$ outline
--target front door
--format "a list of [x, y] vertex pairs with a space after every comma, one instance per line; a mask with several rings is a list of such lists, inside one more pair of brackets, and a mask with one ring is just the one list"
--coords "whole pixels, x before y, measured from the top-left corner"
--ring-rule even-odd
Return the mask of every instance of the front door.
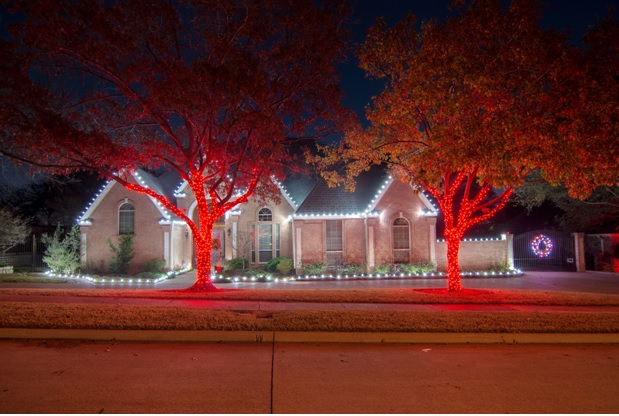
[[225, 261], [224, 247], [225, 245], [223, 228], [215, 228], [212, 232], [213, 244], [211, 256], [211, 262], [213, 270], [218, 270], [217, 267], [222, 267], [219, 270], [223, 270], [224, 261]]

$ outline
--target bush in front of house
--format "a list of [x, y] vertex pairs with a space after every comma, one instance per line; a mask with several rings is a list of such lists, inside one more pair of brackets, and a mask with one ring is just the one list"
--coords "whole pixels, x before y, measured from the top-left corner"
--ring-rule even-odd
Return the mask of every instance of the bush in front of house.
[[310, 263], [306, 264], [302, 264], [300, 268], [300, 274], [303, 275], [320, 275], [324, 273], [327, 269], [327, 264], [323, 263]]
[[489, 268], [489, 271], [500, 272], [507, 272], [515, 270], [513, 268], [508, 261], [503, 261], [505, 262], [496, 262], [492, 264]]
[[62, 274], [74, 274], [80, 269], [80, 231], [79, 226], [74, 225], [64, 237], [61, 229], [58, 225], [53, 235], [43, 234], [41, 240], [46, 246], [43, 260], [53, 273]]
[[293, 268], [293, 261], [291, 258], [287, 258], [283, 257], [284, 258], [280, 258], [280, 260], [276, 267], [276, 270], [281, 273], [286, 275], [290, 274], [290, 273]]
[[272, 273], [279, 272], [284, 274], [288, 274], [292, 268], [292, 259], [285, 257], [275, 257], [265, 264], [264, 270]]
[[435, 267], [434, 263], [430, 262], [418, 262], [416, 263], [409, 263], [397, 264], [397, 269], [393, 271], [396, 273], [415, 274], [419, 274], [430, 273], [434, 271]]
[[152, 259], [143, 263], [142, 268], [141, 266], [142, 272], [151, 273], [157, 273], [162, 274], [165, 270], [166, 264], [165, 260], [161, 259]]
[[145, 271], [138, 273], [135, 277], [135, 278], [142, 279], [148, 279], [153, 280], [162, 277], [162, 272], [157, 272]]
[[392, 272], [393, 265], [388, 263], [385, 263], [377, 265], [374, 268], [374, 272], [378, 274], [384, 275], [388, 274]]
[[354, 275], [359, 275], [363, 273], [364, 269], [363, 265], [356, 263], [352, 263], [350, 264], [346, 264], [340, 267], [338, 271], [338, 273], [351, 276]]
[[130, 268], [131, 262], [134, 256], [134, 234], [124, 234], [119, 237], [118, 247], [114, 245], [110, 239], [108, 239], [108, 244], [114, 256], [110, 262], [109, 267], [109, 272], [113, 274], [127, 274]]
[[281, 261], [281, 257], [277, 257], [273, 258], [266, 263], [264, 267], [264, 270], [271, 272], [275, 272], [276, 271], [276, 267], [279, 263]]
[[226, 260], [225, 266], [225, 270], [233, 270], [246, 269], [248, 266], [248, 262], [246, 259], [242, 258], [234, 258], [227, 261]]

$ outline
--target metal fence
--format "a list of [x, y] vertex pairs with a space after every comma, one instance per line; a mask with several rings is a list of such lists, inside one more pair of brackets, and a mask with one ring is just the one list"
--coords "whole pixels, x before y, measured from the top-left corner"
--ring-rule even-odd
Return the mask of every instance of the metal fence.
[[0, 262], [11, 266], [25, 268], [42, 268], [46, 267], [43, 258], [46, 248], [41, 240], [41, 236], [46, 233], [51, 234], [55, 231], [55, 227], [34, 227], [31, 234], [24, 243], [18, 245], [12, 248], [6, 254], [0, 254]]
[[574, 244], [573, 237], [556, 231], [548, 230], [535, 230], [514, 237], [514, 266], [523, 270], [576, 270]]

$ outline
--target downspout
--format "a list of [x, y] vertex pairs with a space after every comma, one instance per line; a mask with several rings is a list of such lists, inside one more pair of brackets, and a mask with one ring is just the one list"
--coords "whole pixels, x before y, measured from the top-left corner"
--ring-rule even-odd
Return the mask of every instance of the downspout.
[[367, 221], [368, 221], [367, 215], [364, 219], [364, 237], [365, 259], [365, 271], [366, 273], [370, 273], [369, 266], [369, 251], [368, 230], [368, 225]]
[[170, 239], [170, 270], [173, 270], [174, 266], [174, 221], [172, 220], [171, 222]]
[[295, 271], [295, 275], [296, 273], [296, 269], [297, 265], [296, 258], [296, 231], [295, 227], [294, 216], [292, 216], [291, 222], [292, 230], [291, 228], [292, 240], [292, 252], [293, 264], [293, 268]]

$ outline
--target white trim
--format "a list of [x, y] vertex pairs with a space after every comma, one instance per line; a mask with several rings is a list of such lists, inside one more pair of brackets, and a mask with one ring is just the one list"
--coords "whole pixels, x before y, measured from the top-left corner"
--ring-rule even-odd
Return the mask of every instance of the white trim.
[[[159, 201], [149, 195], [147, 195], [151, 201], [159, 211], [163, 217], [169, 220], [171, 216], [171, 213], [167, 211]], [[133, 178], [137, 181], [138, 184], [147, 189], [151, 189], [141, 178], [135, 169], [132, 173]], [[155, 189], [152, 190], [157, 193]], [[165, 198], [162, 194], [161, 196]]]
[[170, 268], [170, 257], [169, 253], [170, 247], [170, 232], [166, 231], [164, 233], [164, 247], [163, 252], [164, 258], [166, 265], [166, 267]]
[[176, 198], [186, 198], [187, 195], [185, 191], [189, 183], [185, 180], [183, 180], [181, 184], [177, 186], [173, 193]]
[[375, 266], [374, 240], [374, 227], [369, 225], [368, 230], [368, 266], [369, 270], [373, 270]]
[[232, 253], [232, 258], [236, 258], [237, 256], [237, 222], [233, 220], [232, 225], [232, 229], [231, 233], [232, 233], [231, 237]]
[[438, 214], [438, 210], [432, 203], [424, 192], [423, 191], [418, 193], [419, 197], [426, 207], [430, 212], [429, 213], [425, 213], [424, 215], [429, 216], [437, 216]]
[[87, 233], [83, 232], [81, 233], [80, 246], [80, 261], [82, 266], [87, 266], [88, 253], [87, 250]]
[[302, 229], [303, 228], [300, 227], [296, 228], [296, 256], [295, 267], [298, 267], [301, 263], [302, 265]]
[[379, 189], [377, 194], [368, 207], [366, 211], [366, 213], [377, 210], [376, 209], [376, 207], [391, 185], [394, 181], [394, 178], [390, 175], [389, 174], [388, 178]]
[[79, 221], [80, 225], [92, 225], [86, 220], [90, 220], [90, 216], [98, 206], [103, 199], [117, 183], [115, 180], [112, 180], [107, 183], [99, 194], [94, 198], [92, 202], [80, 217]]
[[319, 214], [293, 214], [293, 219], [314, 220], [334, 220], [338, 219], [342, 220], [347, 219], [352, 219], [375, 218], [381, 214], [375, 210], [370, 212], [363, 213], [341, 214], [331, 214], [327, 213]]

